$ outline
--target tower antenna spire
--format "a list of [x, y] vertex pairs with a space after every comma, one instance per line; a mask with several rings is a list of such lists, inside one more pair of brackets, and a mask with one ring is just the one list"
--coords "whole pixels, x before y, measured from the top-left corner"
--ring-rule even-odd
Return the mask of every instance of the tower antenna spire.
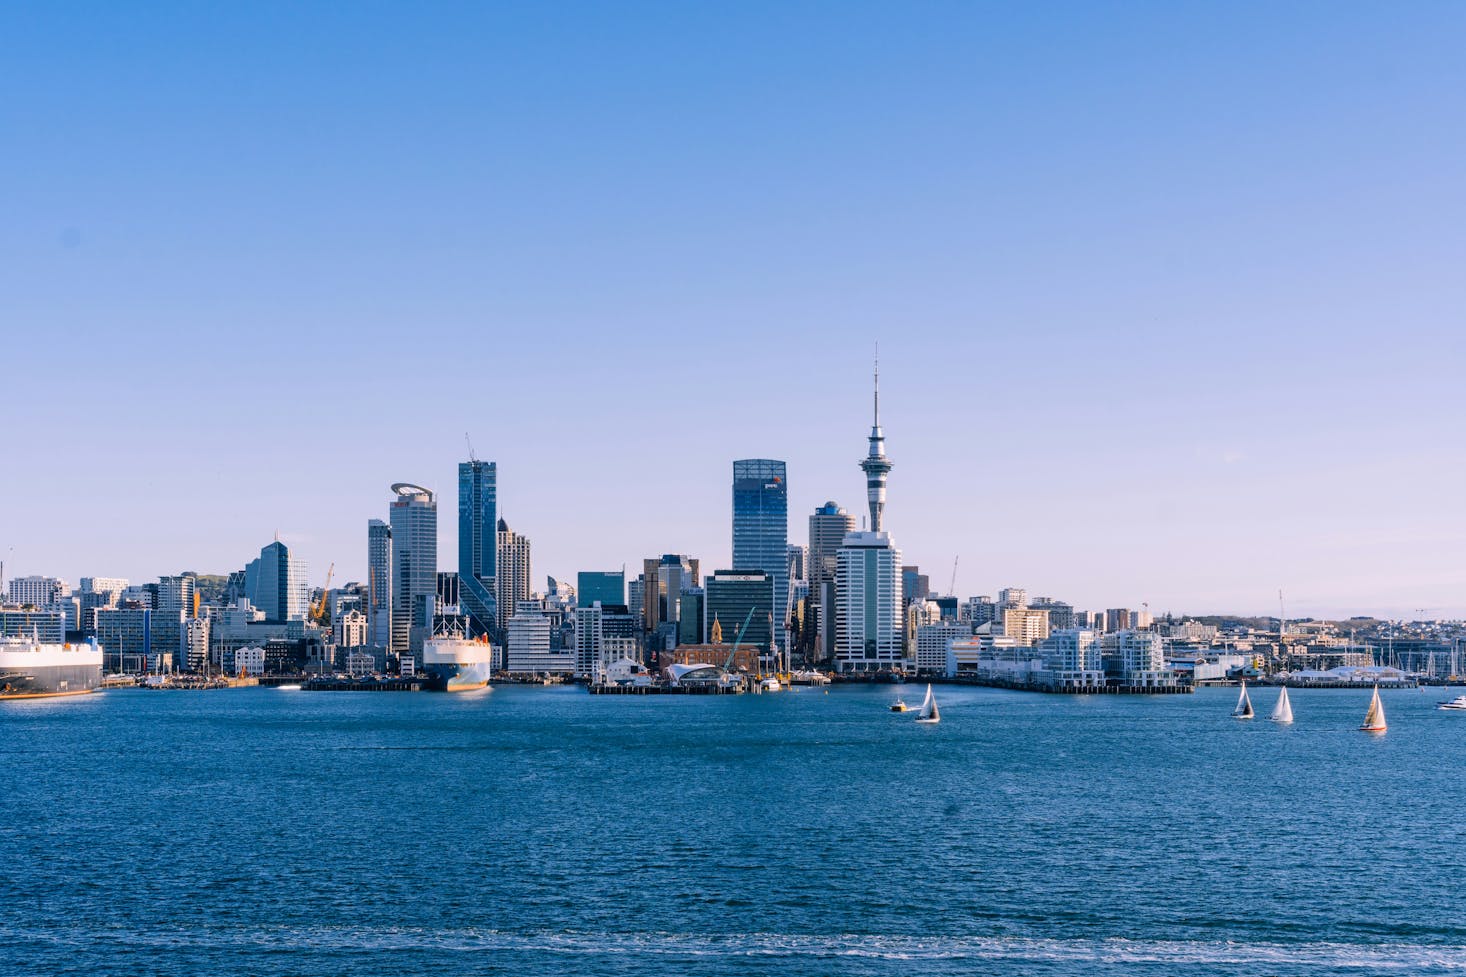
[[879, 427], [879, 345], [877, 340], [875, 346], [875, 350], [873, 380], [874, 393], [873, 404], [873, 422], [875, 426]]

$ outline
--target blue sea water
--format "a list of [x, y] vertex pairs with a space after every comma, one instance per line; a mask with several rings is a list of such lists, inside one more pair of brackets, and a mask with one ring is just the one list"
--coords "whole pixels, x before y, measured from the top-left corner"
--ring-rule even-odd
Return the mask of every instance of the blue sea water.
[[[0, 768], [0, 974], [443, 974], [771, 975], [998, 974], [1074, 975], [1455, 973], [1466, 969], [1466, 791], [1461, 764], [1466, 714], [1434, 711], [1442, 691], [1383, 691], [1391, 728], [1383, 737], [1358, 732], [1368, 691], [1294, 691], [1295, 726], [1229, 719], [1235, 689], [1165, 697], [1059, 697], [939, 686], [943, 723], [924, 727], [885, 708], [900, 690], [912, 702], [922, 690], [884, 686], [732, 697], [591, 697], [578, 688], [500, 688], [489, 694], [126, 691], [0, 707], [6, 761]], [[1254, 690], [1263, 716], [1275, 693]]]

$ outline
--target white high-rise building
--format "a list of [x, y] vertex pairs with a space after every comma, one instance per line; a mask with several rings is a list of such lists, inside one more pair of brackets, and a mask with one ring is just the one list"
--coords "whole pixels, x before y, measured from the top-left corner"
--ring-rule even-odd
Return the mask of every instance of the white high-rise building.
[[836, 585], [835, 664], [840, 671], [875, 671], [893, 669], [901, 664], [903, 631], [901, 555], [886, 532], [854, 532], [847, 535], [837, 557]]
[[337, 616], [333, 627], [336, 646], [344, 648], [359, 648], [367, 645], [368, 625], [366, 616], [360, 611], [351, 607]]
[[9, 583], [9, 595], [10, 603], [18, 605], [32, 605], [39, 608], [44, 608], [59, 602], [62, 598], [70, 594], [70, 588], [66, 581], [57, 578], [41, 576], [28, 576], [11, 579]]
[[1001, 609], [1016, 608], [1026, 608], [1030, 602], [1025, 588], [1009, 587], [1002, 589], [999, 593], [999, 605]]
[[949, 648], [952, 641], [971, 638], [973, 631], [968, 627], [952, 621], [939, 622], [919, 625], [916, 629], [915, 652], [915, 664], [919, 673], [932, 674], [945, 674], [948, 669]]
[[567, 674], [575, 671], [575, 652], [551, 652], [552, 622], [544, 613], [519, 610], [507, 622], [507, 670], [512, 673], [552, 673]]
[[1128, 629], [1105, 635], [1102, 641], [1103, 655], [1108, 661], [1106, 665], [1107, 671], [1118, 672], [1122, 684], [1134, 687], [1163, 687], [1177, 684], [1177, 675], [1166, 667], [1163, 639], [1158, 632]]
[[1050, 684], [1062, 687], [1101, 688], [1105, 683], [1100, 643], [1097, 634], [1091, 630], [1074, 628], [1055, 631], [1040, 642], [1038, 649], [1042, 657], [1043, 667], [1048, 673], [1047, 680]]
[[529, 597], [531, 590], [531, 544], [530, 539], [511, 530], [505, 520], [500, 518], [497, 524], [497, 575], [495, 581], [498, 623], [500, 627], [507, 627], [508, 621], [514, 616], [517, 605]]
[[589, 607], [578, 607], [575, 612], [574, 646], [574, 673], [576, 677], [586, 677], [592, 675], [600, 656], [602, 637], [602, 605], [598, 602]]
[[188, 671], [199, 672], [205, 671], [209, 662], [211, 624], [207, 618], [200, 617], [187, 620], [184, 625], [184, 666]]

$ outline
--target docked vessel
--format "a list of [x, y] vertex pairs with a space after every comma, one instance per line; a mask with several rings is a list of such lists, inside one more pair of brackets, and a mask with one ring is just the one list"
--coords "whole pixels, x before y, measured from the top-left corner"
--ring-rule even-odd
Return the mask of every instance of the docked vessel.
[[83, 694], [95, 691], [101, 685], [102, 663], [102, 649], [93, 642], [77, 645], [43, 643], [33, 636], [0, 638], [0, 699], [37, 698]]
[[467, 638], [461, 626], [455, 625], [425, 641], [422, 653], [422, 666], [428, 681], [428, 688], [436, 691], [461, 692], [487, 688], [491, 676], [493, 647], [486, 638], [476, 639]]

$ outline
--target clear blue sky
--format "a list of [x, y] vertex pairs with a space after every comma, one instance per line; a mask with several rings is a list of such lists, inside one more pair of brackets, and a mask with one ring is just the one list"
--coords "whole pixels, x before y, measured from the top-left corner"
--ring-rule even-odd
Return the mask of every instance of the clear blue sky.
[[804, 539], [807, 512], [829, 497], [860, 511], [872, 344], [879, 340], [891, 475], [888, 521], [900, 547], [944, 589], [956, 554], [962, 595], [1016, 585], [1088, 606], [1270, 613], [1282, 587], [1295, 614], [1466, 615], [1462, 368], [1466, 361], [1466, 6], [1459, 4], [837, 4], [264, 4], [16, 4], [0, 9], [0, 347], [7, 468], [0, 496], [0, 552], [9, 573], [129, 575], [237, 569], [278, 531], [322, 576], [363, 577], [366, 519], [385, 515], [390, 482], [410, 479], [441, 490], [441, 566], [455, 567], [456, 468], [469, 430], [479, 456], [498, 461], [504, 515], [533, 540], [536, 578], [676, 552], [728, 562], [731, 460], [764, 455], [789, 461], [792, 539]]

